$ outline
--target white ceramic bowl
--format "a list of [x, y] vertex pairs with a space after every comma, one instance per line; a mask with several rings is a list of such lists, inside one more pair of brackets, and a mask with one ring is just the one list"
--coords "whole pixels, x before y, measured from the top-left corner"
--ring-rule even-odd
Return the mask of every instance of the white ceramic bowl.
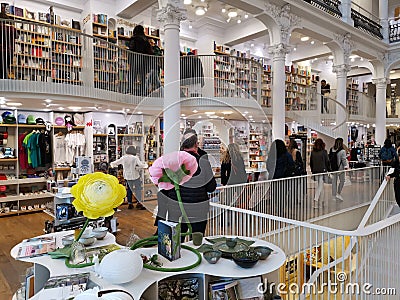
[[74, 236], [70, 235], [68, 236], [66, 236], [62, 238], [62, 245], [66, 247], [66, 246], [70, 246], [73, 242], [74, 240]]
[[103, 239], [106, 235], [108, 231], [108, 228], [106, 227], [97, 227], [99, 228], [94, 228], [92, 231], [92, 236], [93, 234], [95, 238], [96, 237], [99, 240]]
[[79, 239], [79, 243], [80, 242], [85, 246], [89, 246], [93, 244], [96, 240], [96, 237], [92, 234], [82, 234], [81, 238]]

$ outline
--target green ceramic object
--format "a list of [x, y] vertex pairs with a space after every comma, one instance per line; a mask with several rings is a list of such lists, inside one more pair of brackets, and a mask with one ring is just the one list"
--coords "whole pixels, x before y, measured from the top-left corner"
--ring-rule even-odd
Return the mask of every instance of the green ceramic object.
[[247, 250], [245, 251], [240, 251], [232, 254], [232, 257], [235, 263], [239, 266], [243, 268], [250, 268], [254, 266], [258, 261], [260, 259], [260, 255], [253, 250]]

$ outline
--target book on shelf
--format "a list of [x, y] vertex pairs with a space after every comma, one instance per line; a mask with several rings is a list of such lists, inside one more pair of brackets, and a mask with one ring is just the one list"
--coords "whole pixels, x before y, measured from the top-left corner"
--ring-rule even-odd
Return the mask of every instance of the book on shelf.
[[180, 279], [166, 280], [160, 281], [158, 284], [158, 300], [172, 300], [179, 299], [196, 300], [200, 299], [199, 296], [199, 278], [178, 278]]
[[259, 291], [259, 287], [262, 282], [261, 276], [257, 276], [253, 277], [231, 280], [221, 281], [209, 284], [209, 299], [214, 300], [220, 299], [233, 300], [260, 300], [264, 299], [263, 291]]
[[181, 232], [179, 223], [170, 222], [162, 220], [158, 220], [158, 253], [166, 258], [171, 261], [175, 260], [181, 257], [180, 252], [181, 247], [180, 232]]
[[18, 258], [33, 257], [42, 255], [47, 254], [47, 253], [56, 249], [56, 243], [54, 238], [40, 237], [42, 238], [33, 238], [25, 240], [20, 244], [17, 255], [17, 260]]

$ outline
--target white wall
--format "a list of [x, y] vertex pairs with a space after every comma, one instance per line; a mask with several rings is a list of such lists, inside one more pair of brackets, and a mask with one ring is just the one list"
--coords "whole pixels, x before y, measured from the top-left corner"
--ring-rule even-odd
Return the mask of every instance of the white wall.
[[325, 79], [330, 85], [331, 89], [336, 89], [337, 84], [336, 75], [336, 74], [332, 72], [332, 66], [333, 64], [331, 60], [325, 60], [319, 59], [315, 61], [314, 60], [311, 64], [311, 68], [314, 70], [322, 72], [319, 74], [320, 78], [320, 80]]

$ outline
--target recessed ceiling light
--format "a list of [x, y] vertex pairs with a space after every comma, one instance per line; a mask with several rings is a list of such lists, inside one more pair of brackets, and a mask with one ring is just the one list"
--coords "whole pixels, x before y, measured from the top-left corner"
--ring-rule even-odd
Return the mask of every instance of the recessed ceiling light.
[[189, 24], [189, 29], [192, 29], [193, 28], [192, 24]]
[[22, 106], [22, 103], [16, 102], [8, 102], [7, 105], [14, 106]]
[[196, 110], [191, 111], [194, 113], [195, 113], [199, 112]]
[[3, 108], [8, 108], [8, 106], [3, 104], [2, 103], [0, 107]]
[[361, 56], [360, 61], [364, 61], [364, 60]]
[[312, 40], [311, 43], [312, 45], [316, 42]]
[[234, 18], [237, 17], [238, 14], [236, 10], [234, 9], [229, 9], [228, 15], [230, 18]]
[[248, 111], [245, 111], [244, 114], [248, 114]]
[[74, 106], [69, 106], [68, 109], [75, 110], [80, 110], [81, 108], [82, 107]]
[[247, 14], [245, 14], [244, 17], [246, 19], [250, 16]]
[[216, 113], [211, 111], [209, 112], [205, 112], [206, 115], [213, 115]]
[[293, 50], [296, 51], [297, 49], [298, 48], [294, 47]]
[[186, 115], [182, 113], [181, 116], [184, 117]]
[[206, 11], [205, 8], [206, 7], [201, 6], [197, 6], [195, 12], [196, 15], [200, 16], [204, 15]]
[[221, 10], [222, 13], [225, 13], [226, 11], [225, 7], [224, 9], [223, 7]]
[[220, 118], [216, 115], [212, 115], [212, 116], [209, 117], [211, 118], [215, 118], [213, 119], [218, 118]]
[[202, 116], [198, 116], [199, 119], [203, 117]]
[[311, 38], [307, 36], [303, 36], [303, 38], [302, 36], [300, 40], [303, 41], [307, 41]]
[[51, 103], [53, 101], [50, 99], [45, 99], [44, 101], [47, 103]]
[[241, 22], [240, 18], [239, 20], [238, 18], [237, 23], [240, 24]]
[[250, 43], [252, 44], [249, 46], [254, 47], [254, 43]]
[[221, 113], [225, 115], [229, 115], [233, 113], [232, 111], [222, 111]]
[[391, 70], [390, 73], [391, 74], [395, 73], [396, 71], [395, 70]]
[[229, 23], [231, 19], [229, 18], [225, 21], [228, 23]]
[[192, 0], [184, 0], [184, 4], [187, 5], [188, 5], [192, 4]]
[[50, 109], [49, 108], [45, 108], [44, 111], [50, 111]]
[[137, 114], [144, 114], [142, 113], [144, 112], [141, 111], [137, 112]]
[[64, 110], [64, 107], [59, 107], [58, 110]]
[[129, 112], [131, 110], [128, 108], [126, 108], [125, 111]]
[[334, 59], [334, 57], [335, 56], [331, 55], [327, 58], [330, 59]]
[[225, 118], [222, 116], [218, 118], [223, 119]]
[[251, 115], [249, 115], [249, 118], [253, 118], [253, 116]]
[[111, 109], [108, 109], [105, 111], [110, 112], [111, 112]]

